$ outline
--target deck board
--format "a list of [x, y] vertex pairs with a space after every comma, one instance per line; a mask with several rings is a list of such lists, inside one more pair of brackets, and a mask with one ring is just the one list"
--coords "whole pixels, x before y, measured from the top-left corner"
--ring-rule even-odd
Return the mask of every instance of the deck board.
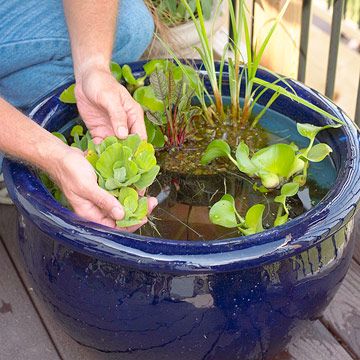
[[[325, 327], [319, 320], [307, 326], [305, 331], [294, 340], [283, 353], [280, 354], [273, 360], [351, 360], [352, 358], [347, 352]], [[55, 343], [62, 359], [67, 360], [120, 360], [119, 354], [107, 354], [87, 348], [79, 344], [62, 331], [61, 327], [56, 323], [36, 295], [32, 292], [31, 296], [44, 322], [51, 337]], [[22, 268], [17, 244], [15, 224], [16, 210], [12, 207], [0, 206], [0, 236], [3, 236], [6, 246], [25, 284], [29, 287], [27, 276]], [[141, 354], [132, 354], [129, 356], [121, 353], [121, 360], [141, 360]], [[355, 279], [345, 280], [338, 294], [347, 294], [346, 290], [342, 289], [343, 286], [348, 287], [349, 282], [352, 283]], [[343, 304], [349, 299], [337, 295], [335, 300]], [[154, 353], [148, 356], [146, 360], [159, 360], [155, 350]], [[354, 326], [360, 327], [360, 321], [350, 323]], [[360, 316], [360, 307], [358, 305], [357, 316]], [[355, 276], [350, 272], [351, 277]], [[11, 360], [6, 358], [3, 360]]]
[[274, 358], [273, 360], [351, 360], [352, 358], [340, 344], [335, 339], [320, 321], [309, 324], [298, 338], [290, 344], [286, 350]]
[[5, 360], [55, 360], [60, 359], [53, 343], [41, 321], [14, 268], [11, 262], [0, 238], [0, 359]]
[[360, 265], [353, 260], [349, 271], [334, 299], [326, 310], [323, 317], [326, 324], [330, 329], [340, 336], [343, 340], [350, 348], [356, 356], [360, 359]]

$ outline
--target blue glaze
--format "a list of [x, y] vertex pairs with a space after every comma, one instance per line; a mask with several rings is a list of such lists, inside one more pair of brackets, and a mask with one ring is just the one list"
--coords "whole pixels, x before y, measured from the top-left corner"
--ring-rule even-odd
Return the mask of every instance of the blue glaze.
[[[359, 132], [348, 117], [332, 103], [316, 92], [295, 81], [290, 82], [299, 95], [342, 119], [346, 125], [340, 129], [321, 132], [319, 138], [334, 149], [332, 159], [337, 172], [337, 178], [329, 193], [311, 210], [284, 225], [253, 236], [208, 242], [195, 241], [191, 242], [156, 239], [121, 233], [96, 224], [89, 223], [59, 205], [49, 194], [32, 171], [22, 164], [7, 160], [4, 164], [4, 173], [11, 197], [19, 211], [19, 241], [26, 268], [34, 284], [34, 288], [70, 335], [83, 344], [105, 351], [120, 351], [122, 359], [206, 359], [221, 360], [269, 358], [282, 349], [303, 323], [320, 315], [335, 293], [348, 268], [355, 242], [350, 238], [353, 223], [352, 219], [359, 202], [360, 181]], [[57, 130], [77, 116], [76, 107], [60, 103], [58, 98], [62, 87], [30, 112], [33, 119], [51, 131]], [[282, 97], [272, 105], [272, 109], [297, 121], [323, 125], [328, 121], [312, 111]], [[131, 64], [134, 73], [140, 76], [143, 62]], [[270, 81], [273, 76], [260, 70], [259, 76]], [[229, 95], [224, 87], [224, 96]]]

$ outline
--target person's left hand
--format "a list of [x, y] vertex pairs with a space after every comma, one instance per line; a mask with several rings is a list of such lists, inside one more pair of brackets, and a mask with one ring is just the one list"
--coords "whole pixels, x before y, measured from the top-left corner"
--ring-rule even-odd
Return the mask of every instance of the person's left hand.
[[75, 94], [77, 102], [77, 106], [80, 114], [92, 136], [95, 143], [100, 143], [104, 138], [114, 135], [122, 139], [126, 138], [129, 134], [133, 134], [137, 133], [144, 140], [147, 138], [143, 111], [141, 107], [132, 97], [125, 87], [118, 83], [111, 73], [109, 67], [94, 65], [83, 70], [77, 78], [75, 89]]

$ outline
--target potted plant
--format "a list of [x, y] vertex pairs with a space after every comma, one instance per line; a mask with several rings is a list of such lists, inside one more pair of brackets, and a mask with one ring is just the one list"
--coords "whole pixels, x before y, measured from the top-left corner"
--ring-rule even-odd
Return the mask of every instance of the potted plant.
[[[199, 41], [195, 27], [185, 6], [180, 0], [146, 0], [146, 4], [151, 11], [155, 20], [156, 28], [156, 33], [162, 37], [166, 42], [174, 48], [178, 56], [185, 58], [193, 58], [198, 55], [192, 48], [199, 45]], [[206, 32], [211, 40], [211, 42], [216, 34], [227, 21], [227, 10], [224, 2], [220, 9], [216, 9], [221, 1], [217, 0], [202, 0], [201, 4], [204, 14]], [[156, 36], [154, 39], [146, 55], [148, 57], [156, 58], [163, 57], [168, 57], [168, 54]], [[188, 3], [196, 14], [196, 1], [193, 0]], [[215, 17], [215, 21], [211, 20]]]
[[[143, 227], [138, 234], [129, 234], [85, 221], [57, 202], [41, 182], [38, 174], [24, 165], [6, 159], [4, 173], [10, 195], [19, 211], [19, 240], [26, 267], [34, 283], [34, 288], [70, 335], [81, 343], [104, 351], [124, 353], [143, 359], [153, 356], [164, 359], [269, 359], [280, 351], [305, 322], [319, 316], [331, 300], [345, 275], [352, 257], [354, 242], [350, 237], [360, 192], [360, 151], [358, 130], [343, 112], [326, 98], [298, 82], [285, 79], [258, 66], [262, 53], [251, 53], [244, 3], [239, 0], [237, 9], [230, 7], [234, 37], [230, 45], [235, 56], [234, 61], [215, 63], [203, 27], [200, 4], [197, 0], [198, 21], [193, 11], [188, 8], [202, 42], [202, 61], [190, 64], [173, 57], [172, 61], [156, 60], [112, 67], [115, 76], [125, 84], [144, 108], [147, 120], [148, 140], [157, 150], [133, 137], [123, 142], [113, 138], [94, 148], [91, 140], [77, 124], [78, 114], [70, 86], [58, 89], [32, 111], [32, 118], [57, 136], [64, 136], [77, 146], [88, 149], [88, 159], [98, 172], [99, 184], [114, 194], [128, 211], [125, 221], [138, 221], [144, 212], [134, 191], [150, 184], [158, 172], [157, 178], [148, 191], [158, 196], [159, 206], [148, 227]], [[247, 64], [241, 63], [237, 46], [242, 30], [248, 45]], [[126, 162], [121, 155], [103, 157], [109, 152], [127, 152]], [[129, 161], [136, 163], [136, 175]], [[274, 26], [280, 21], [284, 8]]]

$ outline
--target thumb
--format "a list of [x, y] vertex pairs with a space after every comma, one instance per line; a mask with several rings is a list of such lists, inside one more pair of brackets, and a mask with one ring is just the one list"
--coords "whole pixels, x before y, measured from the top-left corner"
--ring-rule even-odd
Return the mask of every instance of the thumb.
[[105, 190], [97, 186], [95, 191], [93, 188], [89, 195], [89, 200], [93, 203], [100, 209], [107, 214], [107, 215], [115, 220], [120, 220], [124, 218], [125, 213], [123, 208], [117, 199]]

